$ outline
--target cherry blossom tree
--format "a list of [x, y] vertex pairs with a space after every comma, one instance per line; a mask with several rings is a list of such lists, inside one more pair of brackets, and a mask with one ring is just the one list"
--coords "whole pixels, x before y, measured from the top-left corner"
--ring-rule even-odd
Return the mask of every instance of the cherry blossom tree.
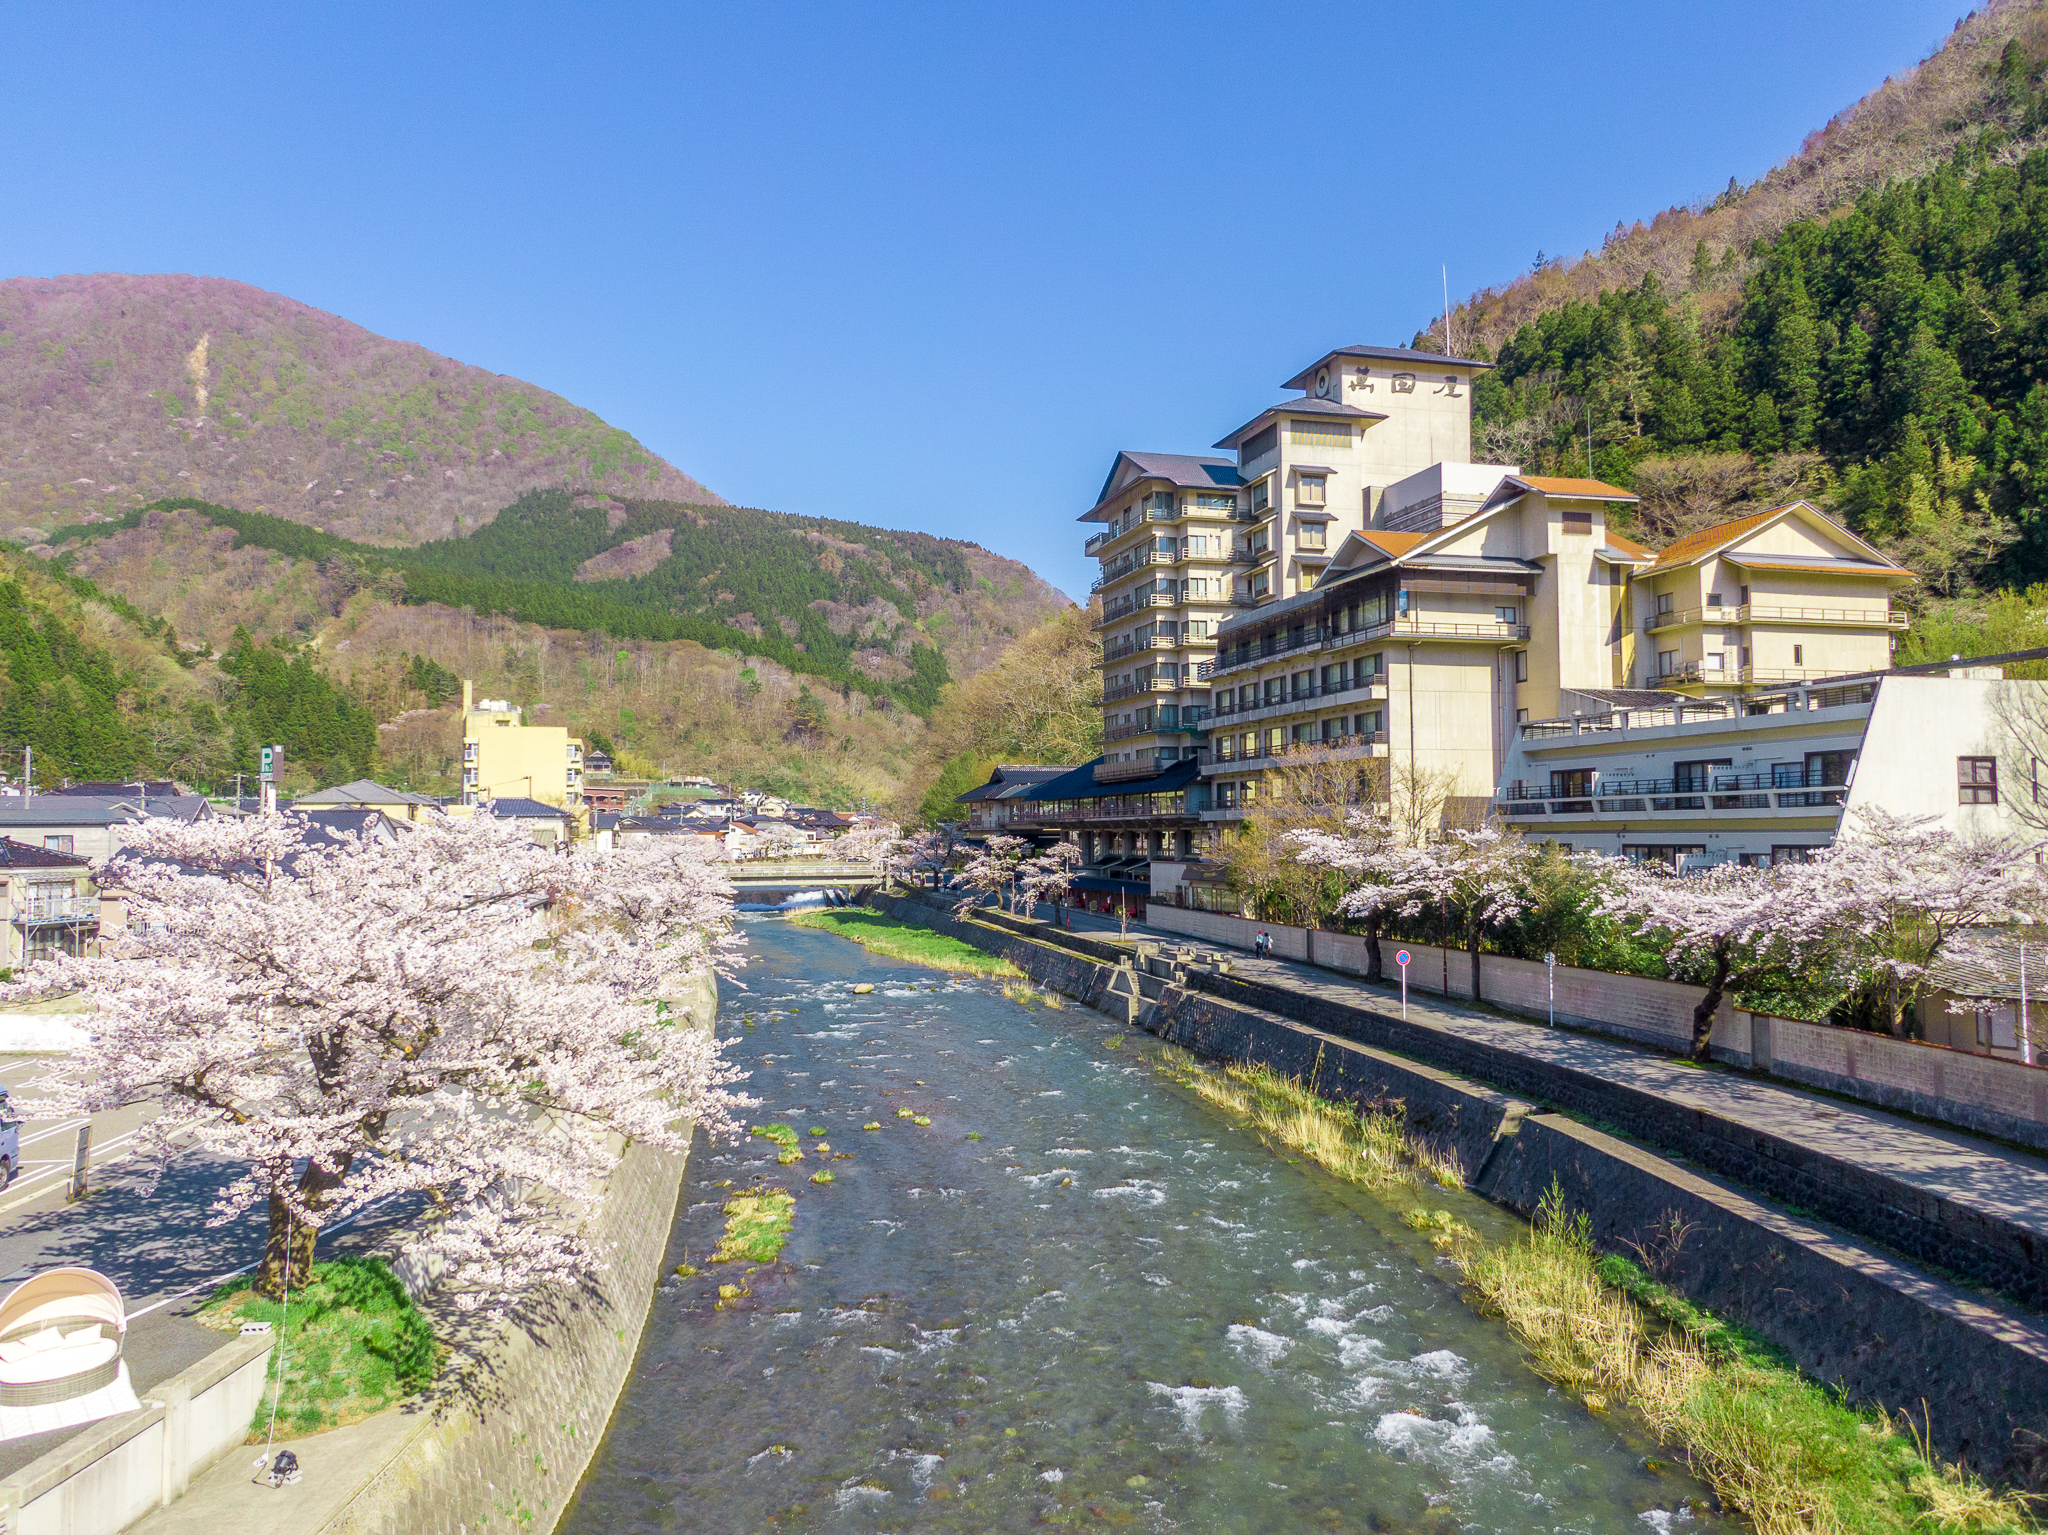
[[885, 860], [892, 850], [901, 846], [896, 830], [890, 827], [867, 827], [849, 830], [830, 840], [820, 850], [820, 856], [838, 861], [851, 862], [875, 862]]
[[1471, 968], [1471, 995], [1480, 997], [1481, 964], [1480, 945], [1484, 930], [1513, 920], [1528, 907], [1528, 872], [1537, 854], [1518, 832], [1489, 825], [1473, 830], [1457, 829], [1417, 850], [1428, 858], [1429, 897], [1457, 913], [1464, 930]]
[[1368, 981], [1385, 980], [1380, 940], [1389, 921], [1418, 914], [1424, 902], [1435, 898], [1439, 885], [1437, 860], [1422, 848], [1411, 845], [1383, 806], [1349, 810], [1343, 833], [1301, 829], [1285, 834], [1299, 861], [1333, 872], [1345, 888], [1335, 907], [1335, 914], [1361, 923], [1366, 943]]
[[105, 956], [36, 963], [19, 989], [80, 988], [92, 1006], [90, 1039], [65, 1075], [43, 1079], [35, 1113], [80, 1115], [140, 1103], [155, 1110], [136, 1134], [160, 1164], [189, 1150], [217, 1155], [244, 1169], [214, 1201], [215, 1225], [265, 1206], [270, 1230], [256, 1285], [269, 1295], [309, 1269], [319, 1231], [393, 1196], [424, 1195], [433, 1214], [413, 1248], [445, 1259], [464, 1305], [495, 1304], [536, 1285], [574, 1282], [604, 1260], [575, 1224], [619, 1159], [621, 1139], [684, 1152], [692, 1120], [715, 1136], [736, 1135], [737, 1073], [703, 1024], [667, 1002], [717, 968], [729, 942], [730, 884], [692, 839], [662, 839], [601, 854], [539, 849], [510, 823], [483, 816], [422, 821], [392, 840], [318, 834], [300, 817], [145, 822], [99, 877], [127, 903], [128, 928], [107, 936]]
[[1859, 812], [1837, 841], [1799, 869], [1800, 900], [1832, 913], [1838, 935], [1855, 940], [1845, 947], [1844, 961], [1855, 970], [1851, 1009], [1863, 1020], [1901, 1038], [1910, 1034], [1931, 966], [1940, 958], [2001, 927], [2040, 919], [2048, 907], [2048, 888], [2034, 856], [2041, 843], [2033, 838], [1963, 835], [1943, 827], [1931, 816], [1898, 816], [1874, 807]]
[[1022, 857], [1029, 844], [1024, 839], [1008, 833], [989, 836], [959, 869], [958, 880], [977, 892], [978, 896], [963, 904], [969, 906], [977, 904], [978, 897], [992, 895], [1005, 898], [1014, 886]]
[[1018, 883], [1023, 893], [1027, 914], [1037, 903], [1045, 902], [1055, 905], [1055, 923], [1063, 921], [1063, 910], [1074, 873], [1084, 863], [1080, 848], [1071, 842], [1059, 841], [1020, 865]]
[[1602, 913], [1655, 938], [1669, 958], [1705, 971], [1705, 991], [1693, 1012], [1691, 1052], [1696, 1059], [1709, 1059], [1713, 1024], [1725, 995], [1775, 976], [1826, 963], [1854, 938], [1853, 913], [1817, 898], [1810, 865], [1782, 864], [1766, 869], [1727, 864], [1681, 873], [1664, 863], [1587, 858], [1603, 877], [1599, 906]]

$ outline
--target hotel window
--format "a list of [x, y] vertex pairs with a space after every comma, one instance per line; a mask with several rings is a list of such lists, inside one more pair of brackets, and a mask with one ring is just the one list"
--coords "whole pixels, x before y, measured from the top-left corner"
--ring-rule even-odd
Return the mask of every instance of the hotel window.
[[1718, 608], [1723, 605], [1721, 592], [1711, 592], [1707, 595], [1706, 606]]
[[1659, 676], [1668, 676], [1677, 672], [1680, 653], [1676, 650], [1657, 652], [1657, 671]]
[[1356, 672], [1361, 682], [1380, 677], [1384, 672], [1384, 655], [1380, 653], [1373, 653], [1358, 660], [1356, 664]]
[[74, 834], [50, 834], [44, 836], [43, 845], [45, 850], [67, 854], [74, 853]]
[[1514, 659], [1514, 681], [1518, 683], [1524, 683], [1528, 681], [1528, 652], [1524, 650], [1518, 650], [1513, 653]]
[[1250, 586], [1250, 596], [1255, 600], [1262, 600], [1268, 596], [1270, 591], [1269, 579], [1266, 575], [1262, 574], [1253, 579]]
[[1960, 805], [1995, 805], [1998, 801], [1996, 766], [1995, 757], [1958, 757], [1957, 772]]
[[1285, 679], [1277, 676], [1264, 679], [1264, 702], [1269, 706], [1282, 702]]
[[1361, 733], [1371, 735], [1383, 733], [1385, 728], [1383, 711], [1372, 711], [1358, 717], [1358, 727]]
[[1269, 507], [1269, 481], [1261, 479], [1251, 490], [1250, 507], [1254, 517], [1263, 515]]
[[1240, 743], [1240, 753], [1244, 758], [1249, 759], [1258, 756], [1258, 747], [1259, 735], [1256, 731], [1243, 733]]
[[1296, 505], [1319, 507], [1325, 505], [1327, 489], [1325, 475], [1303, 475], [1299, 477], [1296, 489]]
[[1717, 672], [1724, 670], [1724, 652], [1707, 652], [1704, 657], [1703, 670]]
[[1268, 729], [1265, 733], [1265, 743], [1267, 756], [1277, 754], [1284, 750], [1286, 742], [1286, 728], [1276, 726]]
[[1517, 615], [1518, 609], [1513, 605], [1501, 605], [1496, 608], [1497, 622], [1508, 625], [1515, 625], [1518, 621]]
[[1660, 616], [1671, 614], [1674, 607], [1674, 597], [1672, 593], [1667, 592], [1658, 594], [1656, 598], [1656, 613]]
[[1326, 529], [1322, 523], [1305, 523], [1300, 527], [1297, 539], [1298, 547], [1305, 551], [1323, 551], [1326, 547]]
[[1561, 519], [1562, 533], [1575, 535], [1582, 534], [1589, 535], [1591, 531], [1592, 514], [1588, 512], [1567, 510], [1562, 513]]
[[1739, 587], [1739, 594], [1738, 601], [1740, 605], [1747, 606], [1750, 601], [1750, 588], [1746, 585]]
[[[1190, 620], [1187, 626], [1187, 638], [1191, 640], [1206, 640], [1209, 636], [1210, 624], [1208, 620]], [[1201, 595], [1206, 596], [1206, 592]]]
[[1803, 645], [1794, 644], [1793, 649], [1793, 663], [1795, 667], [1803, 667]]
[[1305, 723], [1292, 726], [1292, 742], [1296, 745], [1306, 744], [1316, 739], [1316, 726], [1312, 723]]
[[1211, 493], [1198, 493], [1193, 503], [1197, 509], [1215, 511], [1234, 511], [1237, 503], [1235, 496]]
[[1395, 610], [1398, 615], [1406, 615], [1409, 611], [1409, 592], [1404, 586], [1396, 594]]
[[1172, 492], [1155, 492], [1146, 497], [1144, 501], [1148, 514], [1157, 519], [1168, 519], [1174, 515], [1174, 497]]

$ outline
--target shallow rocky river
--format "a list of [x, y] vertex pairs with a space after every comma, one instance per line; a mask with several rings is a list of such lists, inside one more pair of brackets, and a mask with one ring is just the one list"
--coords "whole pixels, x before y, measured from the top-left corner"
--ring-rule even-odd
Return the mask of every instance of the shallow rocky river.
[[[702, 1263], [719, 1238], [722, 1200], [759, 1180], [797, 1195], [795, 1233], [775, 1269], [722, 1263], [659, 1290], [633, 1378], [563, 1529], [574, 1532], [1011, 1531], [1049, 1525], [1282, 1535], [1291, 1531], [1705, 1531], [1721, 1522], [1685, 1511], [1703, 1489], [1653, 1461], [1655, 1445], [1549, 1389], [1502, 1328], [1463, 1303], [1449, 1265], [1400, 1216], [1423, 1201], [1493, 1233], [1512, 1229], [1508, 1218], [1470, 1196], [1431, 1189], [1376, 1199], [1278, 1153], [1152, 1070], [1157, 1042], [1081, 1009], [1024, 1008], [994, 986], [882, 960], [825, 933], [755, 922], [744, 991], [728, 987], [726, 1017], [761, 1103], [749, 1123], [787, 1122], [804, 1134], [806, 1160], [781, 1168], [768, 1141], [697, 1147], [667, 1263]], [[720, 1283], [752, 1292], [717, 1307]]]

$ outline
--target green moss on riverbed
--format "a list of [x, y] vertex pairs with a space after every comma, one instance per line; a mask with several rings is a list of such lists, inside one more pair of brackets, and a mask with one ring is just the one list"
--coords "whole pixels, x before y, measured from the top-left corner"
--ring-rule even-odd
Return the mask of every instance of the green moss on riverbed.
[[936, 969], [994, 979], [1021, 978], [1023, 973], [1010, 963], [956, 939], [861, 908], [844, 908], [801, 913], [787, 919], [792, 925], [820, 929], [853, 941], [874, 953]]

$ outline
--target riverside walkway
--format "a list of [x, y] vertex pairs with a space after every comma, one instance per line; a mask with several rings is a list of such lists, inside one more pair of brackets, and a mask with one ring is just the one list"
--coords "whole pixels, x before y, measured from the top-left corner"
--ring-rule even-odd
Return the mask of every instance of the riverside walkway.
[[[1523, 1060], [1659, 1101], [1681, 1112], [1667, 1123], [1698, 1128], [1699, 1140], [1651, 1134], [1666, 1150], [1815, 1211], [1837, 1223], [1980, 1279], [1996, 1274], [1996, 1288], [2048, 1310], [2048, 1159], [2009, 1145], [1716, 1064], [1703, 1066], [1650, 1048], [1411, 993], [1408, 1021]], [[1305, 963], [1253, 956], [1247, 951], [1131, 922], [1126, 939], [1228, 954], [1231, 978], [1269, 987], [1288, 998], [1399, 1019], [1399, 989]], [[1120, 938], [1117, 920], [1069, 910], [1071, 929], [1097, 940]], [[1745, 1176], [1711, 1153], [1731, 1145], [1765, 1177]], [[1965, 1259], [1962, 1246], [1988, 1243], [2003, 1255], [1987, 1267]], [[1952, 1258], [1930, 1249], [1929, 1232], [1951, 1232], [1959, 1245]], [[1296, 1017], [1306, 1012], [1267, 1001], [1260, 1004]], [[1495, 1076], [1496, 1086], [1525, 1090]]]

